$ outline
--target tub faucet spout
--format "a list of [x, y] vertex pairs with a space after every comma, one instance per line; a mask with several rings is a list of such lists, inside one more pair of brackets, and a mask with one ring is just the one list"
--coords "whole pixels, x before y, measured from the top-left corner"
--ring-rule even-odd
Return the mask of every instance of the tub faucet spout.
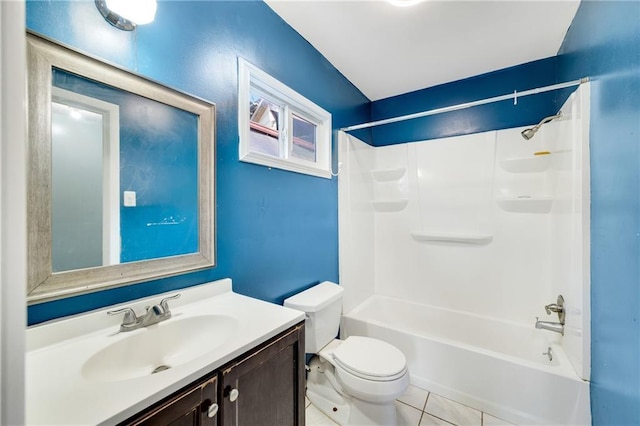
[[542, 329], [551, 331], [564, 335], [564, 326], [562, 323], [556, 322], [544, 321], [540, 321], [537, 316], [535, 326], [536, 329]]

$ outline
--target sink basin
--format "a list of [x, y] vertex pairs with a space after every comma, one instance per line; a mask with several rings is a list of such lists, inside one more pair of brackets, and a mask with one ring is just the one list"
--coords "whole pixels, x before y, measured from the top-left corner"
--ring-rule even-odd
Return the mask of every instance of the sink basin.
[[109, 345], [92, 355], [83, 366], [81, 373], [84, 378], [91, 381], [110, 382], [129, 380], [159, 373], [188, 362], [222, 345], [235, 334], [238, 327], [238, 321], [230, 316], [218, 315], [202, 315], [193, 317], [179, 318], [175, 317], [163, 322], [131, 332], [131, 335]]

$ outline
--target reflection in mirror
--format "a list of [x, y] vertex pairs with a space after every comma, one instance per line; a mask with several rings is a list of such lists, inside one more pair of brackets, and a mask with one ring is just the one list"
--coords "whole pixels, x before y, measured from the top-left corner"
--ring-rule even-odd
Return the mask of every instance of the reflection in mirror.
[[214, 105], [168, 88], [71, 50], [34, 35], [28, 34], [29, 83], [29, 211], [28, 244], [29, 254], [28, 301], [34, 303], [214, 266], [214, 210], [213, 181]]
[[119, 162], [119, 109], [117, 105], [53, 86], [52, 91], [52, 190], [52, 267], [54, 272], [116, 264], [120, 261]]
[[[65, 165], [65, 173], [75, 175], [76, 179], [86, 178], [86, 169], [93, 169], [95, 174], [103, 176], [102, 185], [93, 186], [94, 195], [86, 191], [74, 192], [78, 202], [85, 203], [85, 196], [92, 197], [105, 205], [94, 209], [106, 211], [106, 221], [112, 216], [121, 226], [112, 228], [103, 220], [104, 226], [94, 227], [94, 233], [104, 229], [106, 240], [118, 245], [113, 248], [112, 257], [97, 264], [88, 264], [83, 267], [99, 266], [179, 255], [198, 252], [198, 233], [197, 150], [198, 146], [197, 123], [198, 118], [195, 114], [54, 68], [53, 73], [53, 93], [62, 88], [65, 93], [81, 97], [85, 101], [72, 103], [77, 118], [69, 122], [75, 127], [80, 117], [79, 108], [93, 109], [104, 117], [111, 115], [117, 118], [119, 124], [112, 129], [119, 141], [119, 147], [110, 150], [120, 153], [119, 158], [109, 158], [108, 144], [104, 144], [104, 162], [92, 166], [84, 160]], [[53, 242], [54, 272], [56, 255], [64, 253], [71, 255], [87, 245], [77, 239], [58, 240], [54, 226]], [[85, 223], [96, 220], [95, 215], [81, 215], [76, 211], [67, 217]], [[56, 191], [61, 191], [53, 181], [54, 205], [54, 224], [56, 219], [55, 199]], [[109, 193], [109, 188], [115, 188], [115, 199], [99, 195]], [[54, 156], [53, 175], [59, 173]], [[112, 105], [112, 113], [105, 112], [108, 105]], [[55, 156], [56, 137], [52, 141]], [[87, 105], [93, 102], [98, 106], [91, 108]], [[109, 132], [108, 127], [103, 126], [105, 135]], [[122, 199], [118, 190], [121, 186], [123, 191]], [[78, 135], [78, 131], [72, 130], [72, 134]]]

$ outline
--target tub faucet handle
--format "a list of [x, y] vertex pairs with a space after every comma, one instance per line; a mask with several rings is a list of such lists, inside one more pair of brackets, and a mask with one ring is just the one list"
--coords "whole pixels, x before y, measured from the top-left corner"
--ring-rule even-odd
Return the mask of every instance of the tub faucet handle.
[[553, 312], [557, 313], [562, 311], [563, 309], [563, 307], [556, 304], [557, 303], [553, 303], [551, 304], [545, 305], [545, 310], [547, 314], [547, 315], [551, 315], [552, 311]]
[[549, 304], [544, 306], [547, 315], [551, 315], [552, 312], [557, 313], [558, 317], [560, 323], [564, 325], [565, 324], [566, 312], [564, 306], [564, 299], [562, 295], [558, 295], [556, 303]]

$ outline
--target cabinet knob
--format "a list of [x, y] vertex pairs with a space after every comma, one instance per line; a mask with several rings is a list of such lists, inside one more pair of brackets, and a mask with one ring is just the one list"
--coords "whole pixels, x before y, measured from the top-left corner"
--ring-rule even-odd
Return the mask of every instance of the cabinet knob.
[[219, 409], [218, 404], [214, 403], [215, 404], [210, 405], [207, 411], [207, 414], [209, 418], [213, 418], [217, 414], [218, 410]]
[[229, 394], [229, 399], [231, 402], [235, 402], [237, 399], [239, 395], [239, 391], [236, 389], [232, 389]]

